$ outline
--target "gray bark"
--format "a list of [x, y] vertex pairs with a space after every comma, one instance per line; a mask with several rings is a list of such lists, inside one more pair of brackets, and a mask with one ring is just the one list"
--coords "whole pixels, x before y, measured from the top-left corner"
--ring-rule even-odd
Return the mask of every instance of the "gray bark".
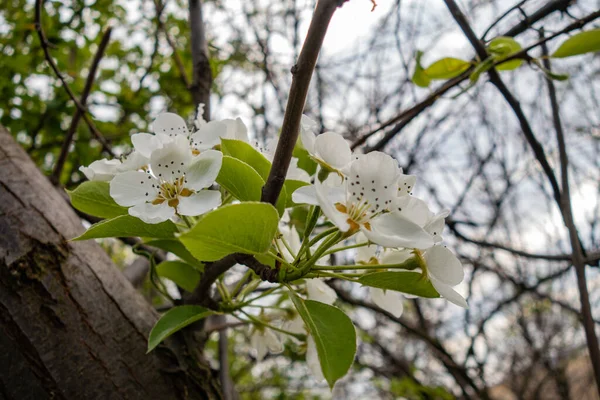
[[158, 315], [117, 269], [103, 250], [93, 241], [69, 242], [84, 230], [79, 219], [59, 193], [39, 171], [31, 160], [4, 128], [0, 125], [0, 399], [203, 399], [220, 398], [220, 390], [211, 370], [196, 349], [192, 336], [177, 336], [146, 356], [147, 337]]

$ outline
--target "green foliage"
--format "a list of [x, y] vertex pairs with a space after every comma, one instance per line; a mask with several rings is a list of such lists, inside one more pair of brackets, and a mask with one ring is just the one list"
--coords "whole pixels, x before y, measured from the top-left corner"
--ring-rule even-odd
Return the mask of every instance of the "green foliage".
[[550, 56], [554, 58], [561, 58], [570, 57], [583, 54], [600, 51], [600, 29], [592, 29], [594, 30], [585, 31], [577, 34], [571, 37], [561, 44], [557, 50]]
[[237, 199], [241, 201], [260, 201], [261, 195], [261, 189], [264, 184], [264, 181], [255, 169], [244, 162], [232, 157], [224, 156], [222, 166], [216, 181]]
[[227, 205], [206, 214], [201, 218], [191, 230], [181, 235], [180, 239], [189, 251], [198, 259], [205, 261], [215, 261], [234, 252], [239, 252], [249, 254], [261, 254], [266, 252], [270, 247], [278, 227], [279, 217], [275, 208], [270, 204], [254, 202], [246, 202], [237, 204]]
[[415, 272], [395, 272], [388, 271], [384, 272], [377, 272], [365, 275], [359, 278], [359, 282], [364, 285], [388, 290], [392, 290], [414, 295], [419, 297], [434, 298], [440, 297], [429, 281], [421, 273]]
[[425, 69], [423, 72], [430, 79], [439, 79], [444, 80], [453, 78], [459, 75], [465, 71], [470, 67], [471, 63], [457, 58], [448, 57], [438, 60]]
[[101, 218], [111, 218], [127, 214], [127, 208], [121, 206], [116, 203], [110, 195], [109, 183], [98, 181], [85, 181], [73, 191], [67, 191], [69, 195], [73, 207], [86, 214]]
[[[523, 49], [522, 47], [517, 41], [511, 37], [497, 37], [490, 41], [488, 46], [488, 50], [492, 55], [493, 60], [497, 62], [507, 58]], [[524, 60], [520, 59], [514, 59], [497, 65], [494, 67], [498, 70], [512, 70], [521, 66]]]
[[286, 203], [286, 208], [298, 206], [297, 205], [297, 204], [293, 202], [292, 197], [294, 191], [301, 187], [309, 185], [308, 183], [303, 181], [293, 180], [290, 179], [285, 181], [284, 186], [287, 194]]
[[410, 400], [420, 400], [425, 398], [429, 398], [439, 400], [452, 400], [456, 397], [442, 387], [430, 387], [419, 384], [409, 377], [404, 377], [402, 378], [393, 378], [391, 381], [390, 391], [395, 395]]
[[177, 231], [177, 227], [171, 220], [156, 224], [148, 224], [135, 217], [128, 215], [124, 215], [99, 222], [93, 225], [83, 234], [72, 240], [85, 240], [98, 238], [117, 237], [129, 237], [166, 238], [172, 238]]
[[428, 77], [423, 68], [421, 64], [421, 60], [423, 53], [422, 51], [417, 51], [415, 58], [416, 65], [415, 70], [411, 79], [413, 83], [414, 83], [418, 86], [423, 88], [428, 87], [431, 82], [431, 78]]
[[351, 320], [346, 314], [336, 307], [312, 300], [303, 300], [293, 293], [289, 295], [315, 342], [323, 375], [332, 389], [337, 380], [345, 376], [353, 363], [356, 350], [356, 332]]
[[154, 247], [164, 250], [168, 252], [172, 253], [189, 264], [199, 269], [203, 269], [203, 264], [192, 255], [178, 239], [161, 239], [157, 240], [152, 240], [145, 242], [145, 244]]
[[200, 279], [200, 272], [192, 266], [186, 263], [178, 261], [164, 261], [156, 266], [156, 271], [159, 276], [169, 279], [188, 292], [193, 292]]
[[186, 305], [172, 308], [159, 319], [151, 331], [148, 340], [148, 352], [152, 351], [155, 347], [168, 337], [185, 327], [210, 315], [214, 314], [214, 312], [199, 306]]

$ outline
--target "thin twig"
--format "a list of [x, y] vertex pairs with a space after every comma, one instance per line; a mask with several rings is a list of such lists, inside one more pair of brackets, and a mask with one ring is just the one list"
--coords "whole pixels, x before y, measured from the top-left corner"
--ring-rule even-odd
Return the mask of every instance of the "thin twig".
[[193, 99], [196, 106], [201, 103], [205, 104], [203, 116], [207, 122], [210, 118], [210, 92], [212, 84], [212, 74], [209, 60], [208, 47], [206, 39], [203, 17], [202, 3], [201, 0], [189, 0], [190, 37], [193, 66], [193, 78], [190, 90]]
[[[83, 113], [78, 107], [76, 109], [72, 119], [66, 136], [62, 145], [61, 150], [54, 169], [50, 177], [51, 182], [56, 185], [60, 183], [60, 176], [64, 167], [74, 135], [76, 131]], [[110, 40], [112, 29], [110, 26], [105, 32], [100, 43], [91, 65], [86, 81], [85, 85], [80, 98], [80, 102], [82, 106], [86, 105], [87, 99], [92, 89], [98, 67]]]

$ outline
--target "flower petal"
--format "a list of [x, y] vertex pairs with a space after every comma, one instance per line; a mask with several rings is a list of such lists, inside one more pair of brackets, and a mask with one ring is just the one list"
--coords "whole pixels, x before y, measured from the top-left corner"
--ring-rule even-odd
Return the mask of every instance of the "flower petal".
[[174, 208], [167, 206], [169, 205], [165, 202], [161, 204], [155, 205], [148, 203], [139, 204], [128, 209], [129, 214], [140, 219], [144, 222], [150, 224], [155, 224], [163, 222], [169, 219], [174, 216], [175, 212]]
[[150, 158], [153, 151], [163, 146], [163, 141], [158, 135], [154, 135], [147, 133], [136, 133], [131, 136], [131, 140], [134, 147], [136, 151], [146, 158]]
[[410, 196], [402, 196], [395, 199], [393, 203], [393, 207], [394, 211], [409, 220], [422, 227], [426, 225], [433, 215], [429, 209], [428, 205], [423, 200]]
[[186, 187], [196, 190], [199, 190], [208, 187], [214, 183], [218, 175], [221, 168], [223, 155], [221, 152], [214, 150], [207, 150], [195, 157], [185, 172], [186, 180]]
[[343, 168], [351, 162], [351, 150], [347, 141], [339, 134], [331, 132], [326, 132], [316, 137], [314, 144], [314, 156], [334, 168], [339, 169]]
[[289, 167], [288, 171], [286, 175], [286, 179], [296, 180], [304, 182], [310, 183], [310, 175], [303, 169], [298, 166], [298, 158], [292, 158]]
[[110, 181], [115, 175], [117, 173], [121, 163], [118, 159], [109, 160], [107, 159], [103, 159], [92, 162], [87, 168], [82, 166], [78, 169], [91, 181]]
[[302, 146], [307, 150], [309, 154], [314, 155], [315, 140], [316, 138], [315, 132], [317, 131], [317, 123], [310, 118], [305, 115], [302, 115], [301, 120], [301, 125], [300, 129]]
[[177, 135], [182, 135], [187, 138], [189, 135], [189, 131], [185, 122], [179, 115], [172, 113], [163, 113], [158, 115], [153, 124], [153, 132], [157, 134], [162, 134], [166, 135], [170, 137], [174, 137]]
[[267, 353], [267, 345], [263, 335], [261, 331], [255, 330], [251, 337], [251, 345], [256, 351], [256, 360], [259, 362], [263, 360]]
[[322, 372], [320, 361], [319, 362], [318, 354], [314, 340], [311, 336], [308, 336], [307, 339], [306, 362], [308, 366], [311, 371], [313, 376], [316, 380], [321, 382], [325, 380], [324, 376]]
[[187, 216], [196, 216], [201, 215], [217, 207], [221, 204], [221, 195], [219, 191], [213, 190], [203, 190], [188, 197], [178, 197], [179, 203], [177, 209], [179, 214]]
[[336, 292], [323, 281], [315, 278], [316, 279], [306, 279], [306, 286], [309, 299], [321, 302], [327, 304], [333, 304], [337, 300], [337, 296]]
[[348, 221], [348, 215], [339, 211], [335, 207], [335, 201], [328, 196], [328, 192], [327, 187], [323, 186], [318, 180], [315, 183], [315, 193], [317, 197], [318, 202], [324, 215], [330, 219], [342, 232], [347, 232], [350, 228]]
[[425, 262], [426, 262], [429, 275], [434, 277], [441, 282], [451, 286], [457, 286], [464, 278], [464, 271], [461, 263], [453, 253], [445, 247], [440, 245], [436, 245], [427, 250], [424, 255]]
[[215, 146], [220, 145], [221, 138], [226, 136], [227, 130], [227, 126], [225, 123], [218, 121], [212, 121], [202, 125], [200, 129], [191, 136], [191, 143], [193, 148], [201, 151], [214, 148]]
[[400, 264], [409, 259], [412, 255], [411, 250], [394, 250], [386, 249], [386, 250], [382, 258], [382, 264]]
[[450, 286], [444, 283], [439, 281], [433, 277], [430, 277], [430, 281], [436, 290], [442, 297], [455, 304], [463, 308], [467, 309], [468, 305], [464, 297], [457, 292]]
[[397, 180], [398, 186], [398, 196], [404, 196], [410, 194], [414, 188], [416, 181], [416, 176], [410, 175], [405, 175], [400, 173]]
[[423, 228], [395, 213], [386, 213], [375, 218], [370, 221], [370, 230], [361, 227], [362, 232], [374, 243], [387, 247], [422, 248], [427, 248], [433, 246], [433, 238]]
[[220, 121], [226, 125], [226, 132], [224, 138], [231, 139], [240, 140], [245, 142], [249, 142], [248, 134], [247, 129], [241, 118], [234, 119], [227, 119]]
[[397, 318], [401, 316], [403, 312], [403, 301], [404, 299], [401, 293], [390, 290], [383, 291], [382, 289], [370, 287], [372, 288], [369, 288], [372, 301], [379, 307], [388, 312]]
[[127, 207], [153, 201], [156, 197], [158, 193], [159, 183], [154, 177], [147, 173], [140, 171], [129, 171], [116, 175], [110, 183], [110, 194], [117, 204]]
[[397, 163], [391, 156], [378, 152], [373, 152], [361, 156], [351, 164], [350, 168], [348, 192], [352, 202], [357, 203], [368, 202], [370, 212], [378, 212], [391, 209], [393, 200], [397, 198]]
[[122, 172], [138, 170], [145, 166], [149, 165], [149, 159], [136, 150], [135, 150], [125, 158], [122, 163], [118, 168], [118, 172]]
[[281, 353], [283, 350], [283, 345], [280, 340], [278, 336], [272, 331], [267, 329], [265, 329], [264, 334], [265, 343], [266, 343], [268, 350], [269, 348], [270, 353], [275, 354]]
[[167, 143], [162, 147], [151, 153], [150, 163], [153, 174], [159, 179], [172, 182], [181, 177], [184, 173], [189, 164], [192, 159], [192, 154], [188, 139], [181, 135], [177, 135], [174, 140]]
[[443, 241], [442, 236], [443, 231], [445, 226], [445, 218], [450, 213], [446, 210], [445, 210], [433, 216], [429, 222], [424, 226], [424, 229], [433, 236], [435, 243], [439, 243]]

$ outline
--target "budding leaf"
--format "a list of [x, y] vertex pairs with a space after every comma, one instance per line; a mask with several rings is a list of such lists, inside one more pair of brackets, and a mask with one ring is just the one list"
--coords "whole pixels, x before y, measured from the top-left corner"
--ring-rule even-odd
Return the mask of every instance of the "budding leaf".
[[435, 62], [425, 69], [424, 72], [428, 78], [433, 79], [450, 79], [456, 77], [469, 68], [471, 64], [467, 61], [455, 58], [449, 57], [447, 58], [443, 58]]
[[278, 226], [279, 216], [276, 209], [269, 203], [246, 202], [223, 206], [204, 215], [193, 228], [179, 237], [182, 242], [195, 258], [204, 261], [215, 261], [232, 253], [238, 252], [248, 254], [261, 254], [266, 252], [270, 247]]
[[216, 181], [219, 184], [240, 201], [260, 201], [261, 193], [261, 189], [264, 184], [264, 181], [255, 169], [244, 162], [229, 156], [224, 156], [219, 174]]
[[440, 296], [428, 279], [424, 278], [421, 273], [415, 272], [394, 272], [389, 271], [385, 272], [377, 272], [364, 275], [358, 280], [361, 284], [372, 287], [389, 290], [392, 290], [427, 298], [438, 298]]
[[332, 389], [336, 381], [346, 375], [354, 360], [356, 349], [356, 332], [351, 320], [345, 313], [338, 308], [327, 304], [311, 300], [304, 300], [291, 292], [291, 298], [315, 343], [323, 375]]
[[431, 79], [425, 73], [423, 68], [421, 64], [421, 59], [423, 52], [417, 50], [416, 57], [416, 63], [415, 70], [411, 79], [413, 83], [414, 83], [418, 86], [423, 88], [428, 87], [431, 82]]
[[562, 58], [574, 56], [592, 52], [600, 51], [600, 29], [595, 29], [593, 30], [585, 31], [577, 34], [571, 37], [561, 44], [557, 50], [550, 56], [554, 58]]
[[117, 204], [110, 195], [109, 183], [102, 181], [86, 181], [79, 185], [74, 191], [67, 191], [74, 208], [86, 214], [101, 218], [111, 218], [128, 214], [127, 208]]
[[[522, 50], [522, 46], [512, 37], [498, 37], [489, 42], [488, 50], [492, 55], [494, 61], [500, 61], [509, 57], [515, 53]], [[515, 59], [496, 65], [496, 70], [513, 70], [521, 66], [524, 61], [521, 59]]]
[[191, 265], [180, 261], [164, 261], [156, 266], [156, 271], [159, 276], [169, 279], [188, 292], [193, 292], [200, 279], [200, 272]]
[[170, 220], [156, 224], [148, 224], [135, 217], [128, 215], [123, 215], [117, 217], [99, 222], [93, 225], [83, 234], [72, 240], [85, 240], [98, 238], [117, 237], [130, 237], [167, 238], [173, 238], [175, 234], [178, 230], [175, 224]]
[[148, 352], [152, 351], [155, 347], [168, 337], [174, 333], [189, 325], [210, 315], [214, 314], [214, 312], [199, 306], [186, 305], [172, 308], [159, 319], [151, 331], [148, 340]]

